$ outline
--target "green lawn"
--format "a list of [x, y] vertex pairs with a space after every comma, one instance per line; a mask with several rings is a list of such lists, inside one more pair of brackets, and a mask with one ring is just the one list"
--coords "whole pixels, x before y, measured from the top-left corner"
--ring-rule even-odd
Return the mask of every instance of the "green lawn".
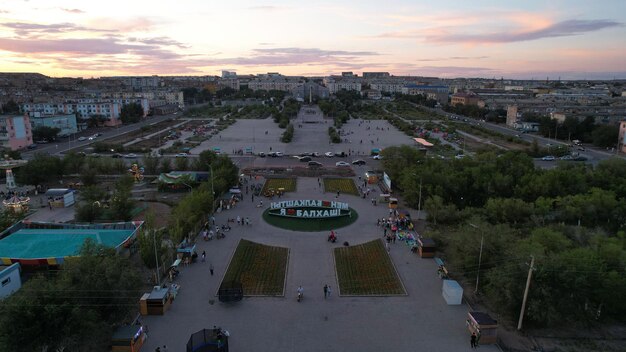
[[406, 292], [398, 276], [394, 266], [384, 246], [381, 238], [373, 241], [354, 246], [344, 247], [339, 247], [334, 249], [335, 262], [339, 285], [340, 295], [345, 296], [394, 295], [406, 295]]
[[244, 296], [284, 296], [284, 283], [289, 253], [289, 248], [269, 246], [241, 239], [230, 262], [226, 273], [222, 282], [228, 282], [232, 281], [239, 282], [243, 285]]
[[343, 194], [349, 194], [359, 196], [359, 192], [354, 182], [351, 178], [324, 178], [323, 180], [324, 184], [324, 188], [325, 192], [330, 192], [335, 193], [339, 190]]
[[354, 209], [350, 208], [351, 214], [350, 216], [344, 216], [335, 218], [323, 219], [312, 219], [292, 218], [270, 215], [268, 208], [263, 214], [263, 219], [270, 224], [277, 227], [293, 231], [310, 232], [328, 231], [332, 229], [338, 229], [354, 223], [358, 218], [358, 214]]

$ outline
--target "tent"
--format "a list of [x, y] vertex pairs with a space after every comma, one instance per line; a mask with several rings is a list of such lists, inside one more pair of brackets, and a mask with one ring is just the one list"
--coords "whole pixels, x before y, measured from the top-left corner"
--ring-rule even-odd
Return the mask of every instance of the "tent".
[[228, 337], [223, 335], [219, 329], [203, 329], [191, 335], [188, 341], [186, 348], [186, 352], [214, 352], [220, 351], [228, 352]]

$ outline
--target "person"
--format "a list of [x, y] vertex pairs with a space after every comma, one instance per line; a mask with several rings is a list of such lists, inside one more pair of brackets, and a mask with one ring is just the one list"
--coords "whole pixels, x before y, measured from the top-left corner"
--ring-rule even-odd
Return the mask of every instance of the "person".
[[206, 256], [206, 251], [203, 250], [202, 255], [202, 262], [205, 262]]
[[161, 352], [161, 348], [159, 347], [158, 346], [155, 350], [155, 352]]
[[162, 352], [168, 352], [167, 346], [165, 345], [163, 345]]
[[328, 285], [324, 285], [323, 289], [324, 293], [324, 297], [325, 299], [327, 298], [328, 290]]
[[476, 347], [477, 349], [477, 337], [475, 332], [473, 332], [470, 339], [471, 348], [475, 349]]
[[298, 300], [298, 301], [302, 299], [303, 297], [303, 287], [301, 286], [299, 286], [297, 290]]
[[327, 296], [330, 297], [331, 295], [331, 286], [329, 285], [327, 289]]
[[209, 267], [210, 273], [210, 275], [213, 276], [214, 274], [214, 267], [212, 263], [210, 263], [210, 269]]

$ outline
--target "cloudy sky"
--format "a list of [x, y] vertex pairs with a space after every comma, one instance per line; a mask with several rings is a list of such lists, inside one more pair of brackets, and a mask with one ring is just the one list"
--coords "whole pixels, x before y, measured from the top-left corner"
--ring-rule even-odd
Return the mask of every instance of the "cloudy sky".
[[130, 0], [84, 1], [44, 0], [0, 0], [0, 72], [38, 72], [53, 76], [72, 76], [95, 77], [113, 75], [193, 75], [218, 74], [222, 70], [236, 70], [239, 74], [273, 72], [294, 75], [325, 75], [348, 71], [388, 71], [396, 75], [414, 75], [452, 77], [484, 77], [590, 79], [626, 78], [626, 0], [479, 1], [413, 0], [302, 1]]

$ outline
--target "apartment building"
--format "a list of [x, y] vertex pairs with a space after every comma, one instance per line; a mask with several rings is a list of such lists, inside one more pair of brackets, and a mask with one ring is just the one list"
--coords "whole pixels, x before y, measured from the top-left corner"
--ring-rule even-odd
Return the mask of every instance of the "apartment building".
[[25, 115], [0, 115], [0, 146], [7, 149], [13, 150], [17, 150], [25, 148], [33, 144], [32, 135], [32, 130], [29, 117], [26, 113]]
[[241, 82], [240, 79], [236, 78], [222, 78], [218, 83], [218, 87], [219, 89], [230, 88], [239, 91], [241, 86]]
[[75, 114], [51, 115], [45, 115], [38, 112], [31, 112], [29, 117], [32, 129], [36, 129], [38, 127], [44, 127], [59, 128], [59, 136], [67, 136], [78, 132], [76, 116]]
[[364, 80], [373, 79], [381, 79], [388, 78], [390, 77], [390, 73], [388, 72], [363, 72], [362, 76]]
[[477, 95], [468, 93], [457, 93], [453, 95], [452, 96], [451, 101], [451, 105], [455, 106], [456, 105], [478, 105], [480, 99]]
[[273, 90], [286, 91], [290, 91], [304, 84], [304, 79], [300, 77], [287, 77], [276, 74], [270, 74], [266, 75], [261, 75], [258, 77], [249, 81], [248, 84], [248, 88], [254, 91], [259, 90], [264, 90], [268, 91]]
[[448, 98], [449, 86], [438, 86], [409, 84], [408, 84], [404, 86], [401, 92], [408, 95], [425, 95], [427, 98], [435, 100], [441, 104], [445, 104], [448, 102]]
[[342, 90], [355, 91], [360, 93], [362, 88], [362, 82], [361, 78], [348, 76], [342, 77], [330, 76], [332, 77], [325, 77], [323, 80], [324, 85], [328, 88], [330, 94], [336, 94], [337, 92]]
[[123, 106], [132, 103], [137, 103], [142, 106], [144, 113], [144, 117], [148, 115], [150, 108], [148, 99], [144, 98], [110, 98], [106, 99], [90, 98], [83, 98], [72, 101], [68, 101], [60, 103], [24, 103], [21, 107], [23, 112], [30, 114], [39, 112], [41, 115], [70, 114], [74, 114], [80, 118], [86, 119], [93, 116], [104, 117], [105, 119], [104, 126], [116, 126], [121, 124], [120, 115]]

